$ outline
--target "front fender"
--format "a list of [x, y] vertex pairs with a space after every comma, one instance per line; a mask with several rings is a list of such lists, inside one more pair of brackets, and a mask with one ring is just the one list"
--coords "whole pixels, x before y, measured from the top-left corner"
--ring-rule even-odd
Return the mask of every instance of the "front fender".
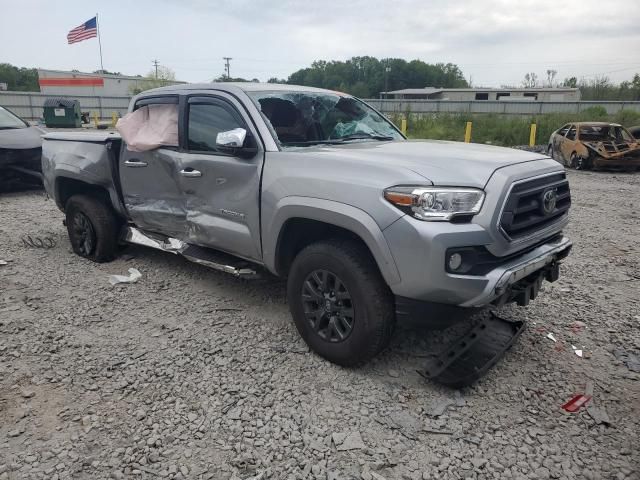
[[271, 272], [276, 273], [276, 252], [280, 233], [286, 221], [295, 218], [300, 218], [319, 221], [349, 230], [363, 240], [371, 252], [383, 277], [389, 286], [400, 282], [400, 275], [387, 242], [379, 226], [371, 216], [361, 209], [342, 203], [324, 199], [296, 196], [288, 196], [279, 200], [275, 206], [272, 221], [263, 219], [263, 254], [264, 264]]

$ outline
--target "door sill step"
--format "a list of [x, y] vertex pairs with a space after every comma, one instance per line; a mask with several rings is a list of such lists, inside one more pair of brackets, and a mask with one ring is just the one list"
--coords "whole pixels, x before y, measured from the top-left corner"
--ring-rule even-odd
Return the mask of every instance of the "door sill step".
[[128, 243], [145, 246], [175, 254], [180, 255], [192, 262], [242, 278], [253, 278], [258, 277], [258, 273], [254, 269], [250, 268], [253, 265], [249, 262], [225, 253], [207, 248], [189, 244], [180, 240], [162, 235], [153, 233], [145, 232], [135, 227], [127, 227], [124, 231], [123, 240]]

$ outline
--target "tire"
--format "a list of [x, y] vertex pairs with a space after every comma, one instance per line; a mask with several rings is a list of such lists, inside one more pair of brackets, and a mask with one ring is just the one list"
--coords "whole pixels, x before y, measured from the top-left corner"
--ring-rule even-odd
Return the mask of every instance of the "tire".
[[98, 263], [108, 262], [114, 258], [118, 249], [118, 237], [120, 223], [111, 207], [101, 200], [95, 197], [87, 195], [74, 195], [67, 201], [65, 209], [67, 230], [73, 251], [78, 255]]
[[[395, 327], [395, 308], [392, 294], [381, 275], [373, 259], [365, 248], [353, 241], [336, 239], [318, 242], [305, 247], [295, 258], [288, 275], [287, 292], [289, 307], [299, 333], [312, 350], [333, 363], [349, 367], [365, 363], [388, 346]], [[328, 293], [324, 297], [321, 293], [323, 280]]]
[[555, 159], [554, 156], [554, 154], [553, 145], [549, 144], [547, 148], [547, 155], [553, 159]]
[[570, 164], [571, 168], [573, 168], [577, 170], [588, 170], [590, 169], [589, 160], [578, 156], [574, 151], [571, 155], [570, 160]]

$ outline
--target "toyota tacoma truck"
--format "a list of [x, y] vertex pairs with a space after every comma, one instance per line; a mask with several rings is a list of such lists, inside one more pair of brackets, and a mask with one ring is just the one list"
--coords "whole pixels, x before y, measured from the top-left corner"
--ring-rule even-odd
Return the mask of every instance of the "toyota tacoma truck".
[[525, 305], [537, 296], [543, 280], [556, 281], [560, 262], [570, 252], [571, 242], [563, 233], [571, 202], [569, 186], [563, 166], [541, 154], [491, 146], [443, 141], [408, 141], [388, 119], [361, 100], [339, 92], [298, 86], [250, 83], [169, 86], [144, 92], [131, 100], [128, 116], [137, 113], [157, 126], [147, 129], [155, 141], [130, 140], [117, 133], [50, 133], [44, 136], [42, 162], [46, 190], [66, 216], [65, 222], [74, 253], [96, 262], [110, 261], [118, 254], [119, 245], [131, 243], [160, 249], [242, 278], [266, 271], [287, 279], [287, 302], [299, 334], [316, 353], [335, 363], [346, 366], [364, 363], [388, 346], [397, 320], [414, 319], [439, 327], [482, 309], [511, 302]]

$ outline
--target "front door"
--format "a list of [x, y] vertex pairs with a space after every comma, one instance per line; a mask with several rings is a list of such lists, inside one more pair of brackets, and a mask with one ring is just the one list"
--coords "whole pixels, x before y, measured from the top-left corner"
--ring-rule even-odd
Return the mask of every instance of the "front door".
[[[178, 147], [171, 147], [159, 148], [143, 152], [132, 152], [125, 145], [119, 158], [119, 170], [125, 206], [131, 219], [139, 228], [181, 239], [185, 238], [186, 226], [186, 209], [180, 185], [177, 179], [180, 168], [180, 159], [183, 154], [179, 152]], [[178, 108], [178, 96], [173, 96], [146, 98], [134, 107], [136, 108], [157, 103], [165, 104], [172, 103]]]
[[576, 152], [577, 134], [577, 130], [576, 125], [571, 125], [560, 148], [560, 152], [564, 163], [564, 165], [575, 167], [576, 166], [571, 164], [571, 158], [572, 154]]
[[[221, 92], [213, 96], [197, 95], [188, 98], [186, 108], [186, 130], [183, 148], [185, 152], [182, 158], [179, 178], [186, 205], [187, 242], [217, 249], [255, 260], [261, 260], [260, 223], [260, 179], [264, 155], [263, 148], [251, 121], [238, 101], [230, 95]], [[216, 137], [219, 132], [231, 130], [237, 128], [247, 129], [247, 141], [257, 143], [258, 153], [251, 158], [243, 158], [219, 151], [216, 147]]]
[[569, 130], [570, 126], [568, 124], [564, 126], [553, 135], [552, 146], [555, 159], [564, 164], [564, 160], [561, 153], [561, 147], [565, 139], [565, 136]]

